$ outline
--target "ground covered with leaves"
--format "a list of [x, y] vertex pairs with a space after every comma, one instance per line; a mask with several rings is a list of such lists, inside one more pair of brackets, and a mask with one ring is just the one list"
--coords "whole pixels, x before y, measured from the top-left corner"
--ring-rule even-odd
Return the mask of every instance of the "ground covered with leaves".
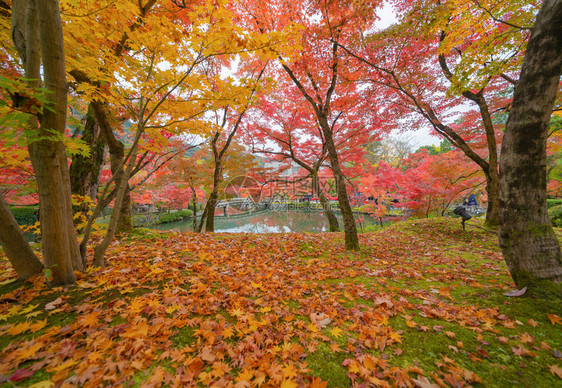
[[73, 287], [48, 289], [40, 276], [27, 283], [14, 281], [15, 274], [3, 256], [0, 260], [0, 386], [59, 386], [228, 386], [245, 387], [268, 386], [297, 387], [395, 386], [400, 387], [535, 386], [552, 387], [562, 385], [562, 303], [560, 299], [504, 296], [513, 287], [493, 234], [470, 225], [464, 233], [457, 220], [443, 219], [405, 221], [377, 232], [361, 235], [362, 252], [345, 253], [341, 234], [161, 234], [144, 230], [117, 239], [108, 252], [108, 267], [89, 270]]

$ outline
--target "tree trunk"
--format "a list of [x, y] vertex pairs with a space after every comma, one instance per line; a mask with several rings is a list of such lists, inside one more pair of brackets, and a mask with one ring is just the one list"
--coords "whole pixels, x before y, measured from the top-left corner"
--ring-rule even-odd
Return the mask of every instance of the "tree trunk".
[[490, 167], [489, 171], [485, 171], [486, 181], [486, 192], [488, 199], [488, 203], [486, 213], [485, 221], [485, 225], [489, 227], [498, 227], [499, 217], [499, 180], [500, 180], [496, 165], [492, 166], [490, 163]]
[[[122, 142], [117, 139], [113, 133], [107, 114], [107, 110], [103, 103], [94, 100], [90, 103], [95, 113], [96, 119], [100, 125], [101, 133], [108, 146], [110, 157], [111, 170], [113, 175], [115, 175], [115, 182], [116, 188], [120, 186], [124, 175], [122, 163], [125, 156], [125, 148]], [[127, 182], [125, 190], [125, 196], [119, 212], [121, 219], [118, 220], [116, 231], [125, 232], [132, 230], [131, 206], [130, 187]]]
[[120, 179], [118, 185], [116, 180], [117, 193], [114, 204], [114, 208], [111, 215], [106, 233], [103, 240], [94, 249], [94, 256], [93, 265], [101, 267], [105, 266], [104, 256], [106, 251], [114, 237], [120, 217], [120, 212], [123, 207], [122, 205], [125, 199], [125, 194], [127, 190], [128, 180], [134, 167], [137, 156], [137, 142], [140, 135], [138, 131], [136, 137], [128, 164]]
[[206, 232], [214, 232], [214, 215], [217, 202], [218, 198], [220, 175], [222, 169], [220, 161], [216, 163], [213, 179], [213, 189], [210, 195], [206, 205], [206, 221], [205, 228]]
[[24, 235], [17, 222], [10, 210], [2, 195], [0, 193], [0, 242], [9, 260], [16, 271], [19, 279], [25, 280], [31, 276], [41, 273], [43, 265], [37, 258], [26, 240]]
[[562, 265], [560, 247], [547, 214], [546, 191], [546, 145], [549, 121], [556, 95], [561, 74], [562, 60], [562, 0], [546, 0], [538, 15], [531, 34], [524, 60], [520, 79], [515, 89], [514, 97], [502, 144], [500, 168], [500, 218], [499, 240], [504, 257], [513, 279], [518, 288], [525, 286], [544, 289], [545, 281], [562, 282]]
[[[76, 280], [73, 269], [81, 269], [77, 239], [73, 227], [70, 182], [63, 143], [54, 134], [63, 134], [66, 122], [67, 94], [62, 27], [57, 0], [30, 0], [13, 2], [12, 37], [24, 64], [25, 74], [30, 86], [36, 88], [40, 86], [41, 73], [40, 66], [42, 57], [42, 72], [45, 82], [44, 87], [50, 92], [48, 96], [51, 107], [43, 110], [39, 124], [34, 118], [29, 121], [30, 128], [39, 128], [40, 141], [32, 137], [27, 139], [32, 164], [36, 175], [41, 209], [40, 216], [43, 251], [47, 282], [51, 285], [71, 284]], [[24, 14], [25, 24], [21, 21]]]
[[195, 188], [192, 184], [190, 184], [190, 188], [192, 192], [193, 210], [193, 231], [196, 231], [197, 227], [197, 196]]
[[120, 217], [119, 217], [116, 229], [117, 232], [129, 232], [133, 230], [133, 222], [131, 208], [131, 195], [130, 184], [126, 183], [124, 196], [121, 207], [120, 212]]
[[333, 140], [331, 128], [330, 127], [325, 116], [321, 116], [319, 119], [319, 123], [323, 132], [331, 165], [336, 183], [339, 205], [343, 220], [345, 237], [345, 244], [346, 250], [359, 250], [359, 246], [357, 230], [352, 210], [347, 193], [345, 178], [342, 172], [340, 165], [336, 148]]
[[329, 223], [329, 232], [339, 232], [339, 224], [337, 219], [331, 208], [330, 204], [327, 200], [321, 188], [317, 171], [311, 172], [313, 190], [315, 191], [319, 198], [321, 204], [323, 208]]
[[[100, 137], [100, 129], [95, 118], [93, 108], [89, 106], [83, 133], [81, 139], [89, 146], [91, 151], [89, 157], [85, 157], [81, 155], [74, 155], [70, 168], [71, 189], [72, 194], [76, 194], [89, 197], [94, 200], [97, 196], [99, 185], [99, 179], [105, 155], [105, 146]], [[87, 212], [88, 209], [82, 209]]]

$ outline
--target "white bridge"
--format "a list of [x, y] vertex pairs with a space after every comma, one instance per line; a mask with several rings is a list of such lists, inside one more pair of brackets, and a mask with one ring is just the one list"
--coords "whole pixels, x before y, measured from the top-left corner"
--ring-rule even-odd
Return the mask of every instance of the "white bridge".
[[255, 201], [250, 197], [245, 198], [232, 198], [218, 201], [215, 207], [220, 207], [225, 209], [225, 212], [228, 207], [233, 207], [240, 210], [246, 210], [255, 209], [256, 205]]

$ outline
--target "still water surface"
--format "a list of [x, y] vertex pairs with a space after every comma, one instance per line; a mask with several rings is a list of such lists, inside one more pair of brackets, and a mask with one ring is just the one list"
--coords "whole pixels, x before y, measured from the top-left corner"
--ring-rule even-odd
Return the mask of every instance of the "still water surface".
[[[283, 211], [261, 211], [250, 215], [226, 217], [215, 217], [215, 232], [242, 233], [274, 233], [297, 232], [327, 232], [329, 229], [328, 223], [324, 213], [316, 211], [281, 210]], [[192, 219], [184, 221], [171, 223], [161, 224], [154, 227], [155, 229], [162, 230], [182, 231], [183, 232], [192, 231]], [[363, 226], [376, 223], [376, 220], [368, 216], [364, 216]], [[340, 230], [343, 230], [343, 222], [341, 217], [337, 217], [340, 225]]]

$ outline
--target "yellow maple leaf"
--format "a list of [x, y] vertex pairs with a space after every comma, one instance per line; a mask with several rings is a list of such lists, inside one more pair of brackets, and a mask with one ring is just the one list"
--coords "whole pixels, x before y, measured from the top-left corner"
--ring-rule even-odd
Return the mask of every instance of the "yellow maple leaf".
[[50, 388], [54, 386], [54, 383], [48, 380], [44, 380], [33, 384], [28, 387], [31, 388]]
[[285, 364], [283, 368], [282, 369], [284, 376], [285, 379], [292, 379], [297, 376], [297, 372], [293, 365], [289, 364]]
[[26, 314], [30, 312], [39, 306], [39, 304], [35, 304], [37, 305], [30, 305], [27, 307], [23, 308], [20, 312], [20, 314]]
[[330, 332], [335, 338], [339, 338], [340, 337], [342, 332], [343, 332], [340, 328], [336, 327], [335, 327], [331, 329]]
[[225, 328], [224, 327], [223, 333], [223, 337], [228, 339], [229, 338], [233, 336], [234, 334], [232, 327], [233, 326], [229, 326]]
[[38, 321], [30, 325], [30, 330], [33, 334], [34, 333], [45, 327], [47, 323], [47, 319], [45, 318], [44, 320], [40, 321]]
[[33, 357], [42, 347], [43, 345], [42, 343], [38, 343], [36, 342], [30, 346], [21, 348], [18, 352], [17, 356], [19, 360], [26, 360]]
[[246, 381], [246, 382], [250, 382], [254, 376], [253, 372], [248, 368], [245, 368], [235, 377], [235, 381], [238, 383]]
[[144, 321], [140, 321], [135, 324], [132, 324], [122, 335], [122, 337], [127, 338], [133, 338], [144, 337], [148, 334], [149, 328], [148, 324]]
[[7, 330], [7, 333], [14, 336], [22, 333], [26, 331], [30, 328], [31, 324], [32, 323], [28, 321], [24, 321], [14, 326]]
[[252, 281], [251, 282], [251, 286], [256, 289], [261, 289], [263, 290], [262, 282], [256, 283]]
[[285, 379], [286, 380], [283, 380], [280, 386], [282, 388], [298, 388], [298, 384], [293, 380], [289, 380]]

